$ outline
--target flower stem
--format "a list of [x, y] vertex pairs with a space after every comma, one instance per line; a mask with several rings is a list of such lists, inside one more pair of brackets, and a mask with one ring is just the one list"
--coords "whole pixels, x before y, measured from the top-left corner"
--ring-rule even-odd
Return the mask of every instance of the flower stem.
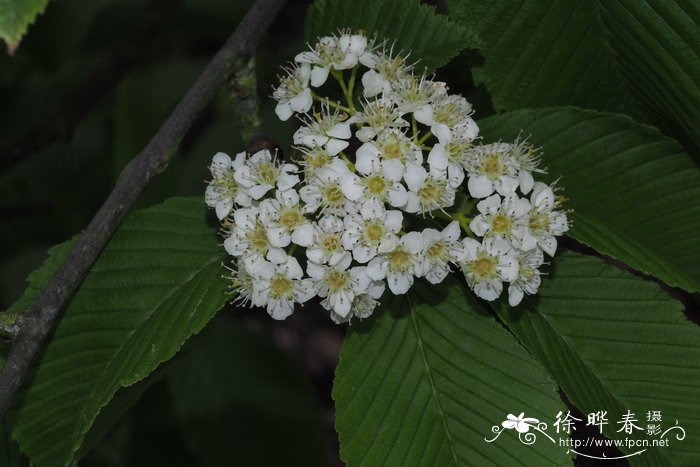
[[341, 151], [339, 154], [342, 159], [346, 162], [351, 172], [355, 173], [356, 171], [354, 163], [351, 161], [345, 153]]
[[412, 118], [412, 125], [413, 139], [415, 143], [418, 143], [418, 131], [417, 122], [413, 116]]
[[417, 145], [422, 145], [432, 134], [429, 132], [428, 132], [422, 136], [417, 142]]
[[456, 221], [459, 223], [460, 227], [464, 233], [468, 236], [472, 238], [476, 238], [475, 234], [471, 230], [469, 226], [472, 218], [460, 212], [449, 213], [442, 210], [437, 210], [429, 212], [432, 217], [447, 221]]
[[350, 77], [348, 87], [348, 91], [349, 97], [348, 104], [351, 109], [355, 110], [353, 96], [355, 83], [357, 74], [360, 65], [356, 65], [353, 69]]
[[461, 229], [471, 238], [476, 238], [469, 225], [472, 219], [462, 213], [453, 213], [452, 219], [458, 221]]
[[332, 68], [331, 73], [332, 75], [338, 82], [345, 97], [348, 104], [348, 108], [354, 112], [354, 105], [352, 97], [345, 82], [344, 77], [342, 71], [338, 70], [333, 70]]
[[317, 101], [323, 103], [327, 104], [329, 106], [345, 112], [351, 115], [355, 114], [355, 110], [345, 106], [337, 102], [330, 101], [328, 98], [324, 98], [318, 95], [312, 91], [312, 98]]

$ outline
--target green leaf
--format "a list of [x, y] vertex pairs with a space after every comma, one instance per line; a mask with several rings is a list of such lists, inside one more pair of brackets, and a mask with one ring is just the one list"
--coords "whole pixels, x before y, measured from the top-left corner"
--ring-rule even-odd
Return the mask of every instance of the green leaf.
[[626, 107], [630, 97], [625, 88], [621, 73], [605, 40], [595, 1], [562, 2], [555, 0], [449, 0], [450, 17], [476, 29], [482, 43], [481, 52], [484, 57], [484, 65], [474, 70], [475, 81], [486, 86], [498, 111], [529, 107], [540, 107], [556, 105], [572, 105], [606, 111], [618, 111]]
[[[680, 303], [672, 299], [655, 284], [635, 277], [600, 260], [568, 252], [556, 256], [551, 276], [545, 276], [537, 296], [515, 309], [502, 307], [499, 316], [528, 350], [537, 357], [559, 384], [571, 401], [585, 413], [607, 410], [609, 423], [602, 432], [607, 436], [620, 439], [627, 435], [616, 432], [621, 415], [629, 410], [636, 414], [637, 424], [645, 428], [647, 411], [662, 410], [662, 426], [664, 430], [677, 423], [685, 429], [686, 437], [680, 442], [673, 431], [668, 434], [669, 447], [650, 448], [642, 454], [629, 459], [633, 464], [657, 467], [667, 465], [700, 465], [700, 403], [696, 384], [700, 379], [700, 330], [683, 316]], [[645, 433], [635, 431], [635, 438], [645, 439]]]
[[493, 437], [492, 427], [499, 427], [508, 414], [521, 414], [549, 421], [561, 410], [566, 410], [556, 392], [556, 388], [542, 367], [484, 309], [463, 285], [452, 282], [450, 286], [427, 286], [420, 282], [415, 285], [408, 298], [395, 297], [368, 322], [353, 323], [342, 349], [333, 390], [337, 410], [336, 425], [340, 437], [342, 458], [350, 465], [424, 465], [428, 466], [465, 465], [570, 465], [570, 454], [543, 436], [532, 447], [522, 444], [512, 430], [506, 430], [492, 445], [484, 440]]
[[10, 55], [16, 50], [29, 25], [33, 23], [37, 16], [45, 10], [48, 4], [49, 0], [0, 0], [0, 36], [7, 44]]
[[[224, 314], [209, 323], [205, 330], [188, 344], [177, 370], [167, 381], [174, 403], [174, 411], [191, 452], [195, 453], [202, 466], [212, 467], [238, 465], [263, 466], [323, 466], [328, 464], [329, 455], [324, 449], [326, 436], [315, 394], [307, 379], [289, 357], [271, 345], [268, 339], [240, 328]], [[272, 442], [274, 449], [269, 448]]]
[[419, 66], [434, 69], [443, 65], [465, 48], [475, 48], [478, 44], [477, 36], [470, 30], [449, 21], [447, 16], [437, 14], [434, 7], [420, 4], [419, 0], [389, 0], [385, 1], [367, 0], [359, 0], [350, 2], [342, 0], [317, 0], [308, 9], [306, 19], [306, 40], [315, 41], [317, 37], [337, 32], [339, 28], [362, 29], [370, 36], [377, 32], [379, 39], [396, 40], [395, 50], [411, 51], [411, 60], [421, 59]]
[[691, 150], [694, 156], [700, 157], [700, 70], [700, 4], [696, 2], [669, 0], [608, 0], [599, 2], [600, 15], [607, 29], [608, 39], [630, 90], [642, 105], [645, 111], [654, 123], [667, 132], [680, 138]]
[[[170, 200], [162, 205], [130, 214], [103, 252], [70, 304], [49, 342], [26, 392], [18, 398], [20, 402], [13, 424], [13, 435], [36, 466], [62, 466], [72, 464], [86, 434], [103, 406], [108, 403], [118, 389], [138, 382], [175, 354], [186, 339], [199, 331], [224, 303], [226, 282], [222, 277], [222, 250], [217, 243], [216, 229], [207, 225], [207, 211], [201, 199], [182, 198]], [[59, 265], [71, 246], [70, 241], [52, 249], [46, 263], [31, 276], [29, 289], [14, 308], [23, 307], [37, 294]]]
[[700, 230], [700, 172], [677, 142], [662, 135], [656, 129], [636, 124], [629, 117], [570, 108], [525, 109], [491, 117], [478, 122], [487, 140], [512, 140], [522, 133], [537, 147], [542, 147], [543, 166], [548, 167], [548, 174], [544, 179], [550, 182], [559, 179], [574, 223], [569, 235], [601, 252], [620, 259], [636, 269], [659, 278], [670, 285], [681, 287], [689, 291], [700, 291], [700, 238], [697, 234]]

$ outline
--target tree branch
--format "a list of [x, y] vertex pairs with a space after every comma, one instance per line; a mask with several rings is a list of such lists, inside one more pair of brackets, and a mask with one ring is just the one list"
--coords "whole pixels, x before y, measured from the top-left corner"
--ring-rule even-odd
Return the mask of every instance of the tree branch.
[[230, 76], [252, 56], [260, 39], [284, 4], [286, 0], [257, 0], [231, 36], [202, 73], [145, 148], [123, 170], [113, 190], [77, 242], [56, 274], [23, 316], [20, 330], [15, 339], [5, 364], [0, 373], [0, 421], [4, 420], [13, 397], [27, 376], [30, 366], [42, 344], [52, 329], [61, 311], [82, 282], [102, 250], [118, 227], [137, 198], [153, 177], [165, 169], [182, 139], [198, 115]]

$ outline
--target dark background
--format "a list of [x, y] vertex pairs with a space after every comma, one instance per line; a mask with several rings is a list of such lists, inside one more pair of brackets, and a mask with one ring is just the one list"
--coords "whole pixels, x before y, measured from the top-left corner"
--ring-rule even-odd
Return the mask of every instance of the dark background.
[[[62, 0], [51, 3], [28, 32], [14, 57], [0, 52], [0, 310], [8, 308], [24, 291], [26, 276], [41, 264], [49, 247], [73, 237], [85, 227], [112, 188], [121, 170], [144, 146], [234, 28], [252, 2], [237, 0]], [[115, 425], [97, 423], [87, 442], [84, 466], [189, 466], [242, 465], [340, 465], [337, 436], [333, 427], [332, 378], [346, 326], [335, 326], [317, 304], [311, 303], [284, 322], [275, 322], [260, 310], [249, 311], [227, 306], [200, 336], [193, 338], [175, 360], [138, 385], [117, 395], [117, 410], [130, 407]], [[173, 196], [203, 196], [211, 156], [220, 150], [231, 154], [244, 150], [227, 93], [223, 89], [191, 129], [167, 170], [148, 187], [134, 208], [148, 207]], [[295, 121], [282, 123], [274, 116], [274, 102], [269, 98], [278, 67], [304, 48], [302, 37], [306, 0], [291, 0], [264, 38], [256, 59], [265, 135], [288, 153]], [[487, 93], [472, 84], [469, 68], [481, 60], [475, 53], [465, 52], [437, 74], [449, 83], [453, 91], [466, 95], [482, 119], [493, 112]]]

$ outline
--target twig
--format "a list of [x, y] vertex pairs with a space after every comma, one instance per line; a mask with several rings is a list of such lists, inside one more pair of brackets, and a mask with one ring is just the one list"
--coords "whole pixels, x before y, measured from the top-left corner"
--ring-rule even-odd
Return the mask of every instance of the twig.
[[5, 364], [0, 373], [0, 421], [4, 420], [13, 397], [27, 376], [31, 363], [53, 326], [59, 314], [88, 273], [91, 267], [137, 198], [153, 177], [165, 169], [183, 137], [197, 116], [231, 75], [253, 54], [261, 37], [287, 0], [257, 0], [232, 35], [212, 60], [148, 144], [123, 170], [114, 188], [48, 285], [23, 315], [20, 331], [15, 339]]
[[234, 112], [236, 125], [240, 132], [243, 139], [247, 146], [263, 136], [259, 107], [259, 99], [257, 93], [257, 82], [255, 72], [255, 57], [251, 57], [235, 74], [227, 84], [227, 88]]

